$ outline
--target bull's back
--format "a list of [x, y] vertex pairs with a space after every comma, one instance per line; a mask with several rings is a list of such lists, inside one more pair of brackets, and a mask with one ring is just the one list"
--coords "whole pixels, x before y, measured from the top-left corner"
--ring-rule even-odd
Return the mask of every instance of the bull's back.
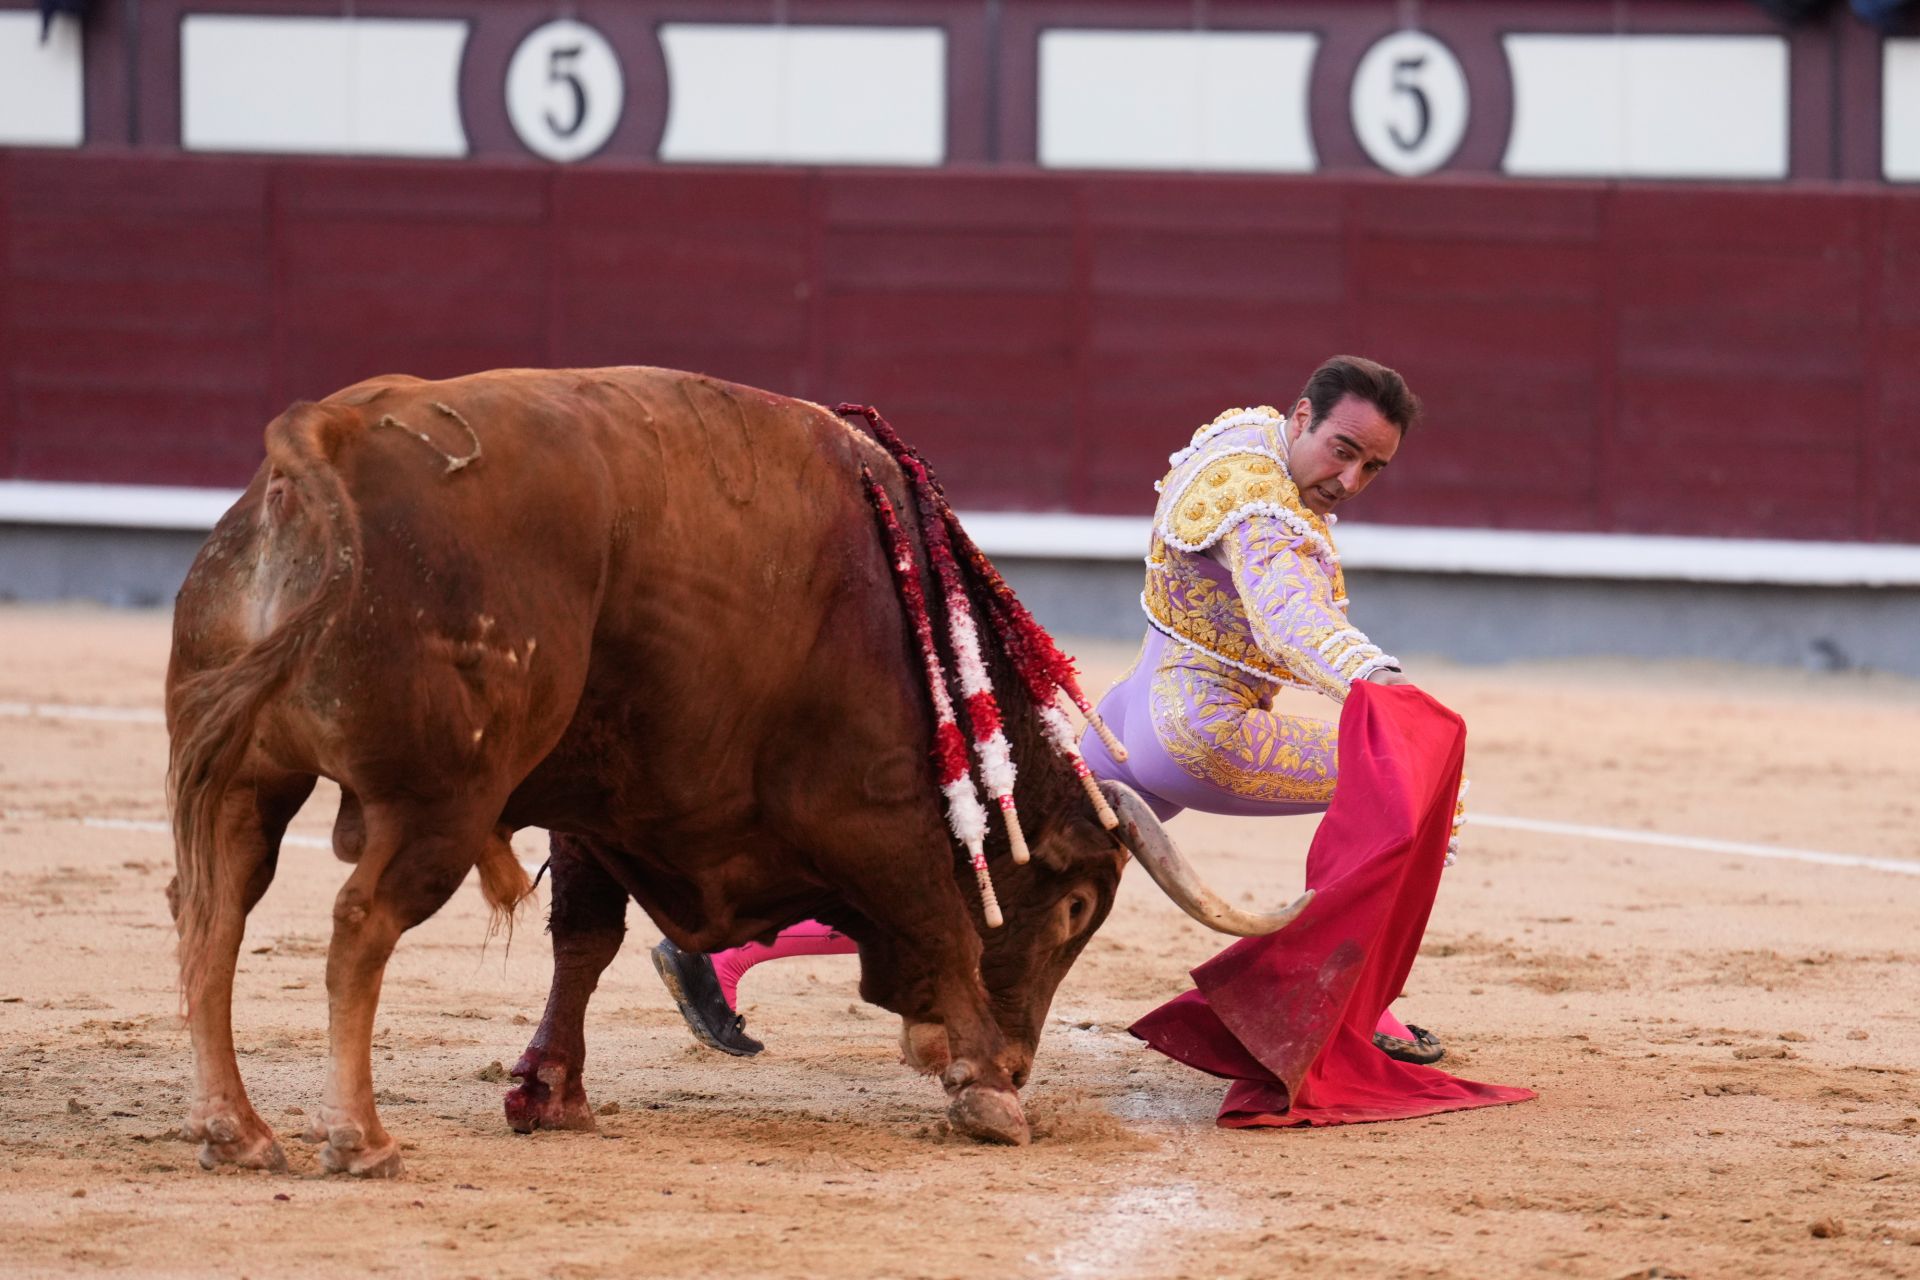
[[350, 601], [262, 735], [288, 765], [371, 786], [422, 769], [456, 779], [464, 768], [522, 775], [552, 753], [549, 794], [627, 792], [626, 802], [662, 812], [744, 805], [763, 758], [805, 755], [809, 723], [831, 739], [849, 701], [863, 694], [902, 704], [899, 617], [857, 473], [864, 462], [887, 476], [893, 463], [863, 435], [816, 405], [696, 375], [637, 367], [589, 370], [502, 370], [438, 382], [376, 378], [284, 415], [269, 427], [267, 462], [205, 550], [181, 595], [175, 662], [186, 671], [226, 663], [343, 572], [351, 577]]
[[[588, 370], [501, 370], [438, 383], [367, 383], [334, 399], [378, 394], [360, 413], [430, 432], [432, 445], [393, 428], [368, 427], [365, 459], [351, 482], [367, 524], [374, 509], [389, 510], [417, 546], [440, 546], [448, 567], [481, 568], [483, 580], [510, 601], [564, 613], [592, 600], [592, 632], [606, 642], [670, 648], [793, 609], [814, 607], [846, 574], [850, 557], [870, 570], [877, 544], [857, 478], [862, 463], [890, 473], [893, 461], [861, 433], [815, 404], [695, 374], [639, 366]], [[458, 473], [438, 474], [440, 468], [477, 449], [480, 455]], [[449, 584], [435, 567], [441, 593], [458, 599], [468, 584]]]
[[[895, 793], [919, 765], [923, 701], [904, 662], [904, 623], [859, 469], [865, 464], [883, 479], [898, 476], [893, 460], [862, 432], [817, 405], [694, 375], [645, 368], [594, 371], [598, 392], [627, 407], [608, 421], [620, 438], [608, 444], [616, 506], [607, 580], [587, 683], [573, 725], [524, 796], [530, 821], [567, 826], [566, 806], [581, 807], [579, 826], [604, 833], [664, 825], [686, 840], [695, 828], [729, 831], [748, 823], [804, 823], [804, 810], [845, 800], [843, 783], [863, 798], [869, 769]], [[845, 759], [859, 762], [854, 777], [840, 777]]]

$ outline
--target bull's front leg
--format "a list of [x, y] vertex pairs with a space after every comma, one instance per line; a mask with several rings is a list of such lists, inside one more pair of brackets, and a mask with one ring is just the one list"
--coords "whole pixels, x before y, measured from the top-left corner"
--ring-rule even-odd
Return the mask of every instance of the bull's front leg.
[[542, 1129], [594, 1130], [596, 1123], [583, 1086], [585, 1010], [601, 976], [623, 944], [628, 894], [602, 867], [583, 840], [556, 834], [550, 841], [552, 900], [549, 926], [553, 941], [554, 974], [543, 1019], [512, 1073], [523, 1082], [507, 1094], [503, 1102], [510, 1127], [521, 1133]]
[[1016, 1075], [1024, 1072], [1023, 1056], [1009, 1044], [993, 1016], [978, 964], [978, 940], [969, 932], [949, 939], [933, 931], [904, 943], [897, 939], [861, 940], [862, 996], [902, 1015], [902, 1056], [912, 1068], [938, 1077], [949, 1098], [949, 1121], [957, 1131], [983, 1141], [1022, 1145], [1029, 1141], [1030, 1130], [1017, 1094]]

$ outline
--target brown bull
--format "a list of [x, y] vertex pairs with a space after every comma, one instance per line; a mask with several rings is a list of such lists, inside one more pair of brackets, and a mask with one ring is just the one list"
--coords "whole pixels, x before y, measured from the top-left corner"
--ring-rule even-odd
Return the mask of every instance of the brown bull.
[[[342, 788], [333, 849], [353, 869], [336, 899], [327, 968], [331, 1060], [310, 1132], [328, 1170], [390, 1176], [401, 1160], [374, 1107], [369, 1048], [383, 969], [400, 935], [438, 909], [476, 865], [488, 903], [507, 912], [529, 889], [508, 837], [530, 824], [554, 831], [556, 984], [517, 1099], [520, 1123], [581, 1124], [582, 1015], [594, 982], [619, 945], [629, 896], [682, 948], [736, 946], [809, 916], [833, 923], [860, 944], [864, 998], [902, 1015], [912, 1059], [942, 1074], [955, 1126], [984, 1139], [1025, 1140], [1018, 1095], [1056, 985], [1109, 909], [1128, 850], [1097, 823], [1071, 772], [1041, 743], [1031, 705], [992, 654], [1033, 860], [1016, 867], [997, 831], [990, 855], [1007, 923], [986, 930], [944, 822], [927, 754], [933, 722], [910, 633], [859, 473], [869, 467], [916, 539], [913, 497], [893, 456], [866, 433], [816, 405], [669, 370], [502, 371], [437, 383], [386, 376], [289, 410], [266, 428], [267, 461], [200, 553], [178, 597], [167, 698], [177, 863], [172, 899], [196, 1070], [187, 1134], [202, 1141], [201, 1162], [284, 1167], [273, 1133], [250, 1105], [233, 1055], [231, 989], [246, 916], [271, 882], [284, 829], [323, 775]], [[1236, 913], [1197, 883], [1136, 797], [1112, 787], [1125, 844], [1196, 918], [1234, 932], [1268, 931], [1292, 916]]]

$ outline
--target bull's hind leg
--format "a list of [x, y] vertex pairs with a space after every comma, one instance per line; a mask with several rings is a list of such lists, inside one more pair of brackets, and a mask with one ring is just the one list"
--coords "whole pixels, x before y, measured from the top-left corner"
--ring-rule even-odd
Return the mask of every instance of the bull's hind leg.
[[591, 1130], [597, 1127], [583, 1087], [585, 1010], [600, 977], [623, 945], [628, 894], [602, 867], [584, 840], [557, 834], [550, 840], [552, 899], [550, 921], [554, 958], [552, 986], [543, 1019], [512, 1074], [523, 1082], [507, 1094], [503, 1104], [510, 1127], [523, 1134], [541, 1128]]
[[367, 836], [364, 852], [336, 898], [327, 967], [330, 1060], [323, 1100], [305, 1136], [311, 1141], [325, 1141], [320, 1160], [328, 1171], [371, 1177], [396, 1177], [403, 1168], [398, 1146], [381, 1123], [374, 1104], [371, 1065], [372, 1032], [386, 965], [401, 934], [430, 916], [449, 899], [497, 835], [492, 828], [497, 804], [481, 814], [475, 801], [431, 806], [374, 801], [362, 794]]
[[231, 1017], [233, 986], [246, 918], [272, 882], [284, 830], [316, 784], [312, 776], [290, 775], [244, 781], [225, 793], [217, 820], [209, 915], [212, 922], [205, 951], [197, 964], [183, 964], [187, 1016], [194, 1053], [194, 1091], [182, 1137], [202, 1142], [199, 1159], [204, 1168], [229, 1163], [245, 1167], [284, 1170], [287, 1162], [274, 1134], [251, 1105], [236, 1061]]

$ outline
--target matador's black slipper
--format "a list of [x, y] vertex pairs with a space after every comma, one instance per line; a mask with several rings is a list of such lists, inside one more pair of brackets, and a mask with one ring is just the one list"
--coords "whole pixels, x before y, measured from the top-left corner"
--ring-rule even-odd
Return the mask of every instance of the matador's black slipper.
[[752, 1056], [762, 1051], [764, 1044], [744, 1033], [744, 1018], [727, 1005], [711, 960], [706, 954], [682, 951], [669, 940], [665, 939], [651, 951], [653, 964], [694, 1036], [707, 1046], [734, 1056]]
[[1373, 1038], [1374, 1045], [1394, 1060], [1420, 1065], [1429, 1065], [1439, 1062], [1445, 1055], [1445, 1049], [1435, 1035], [1423, 1028], [1408, 1023], [1407, 1029], [1414, 1035], [1411, 1040], [1375, 1031]]

